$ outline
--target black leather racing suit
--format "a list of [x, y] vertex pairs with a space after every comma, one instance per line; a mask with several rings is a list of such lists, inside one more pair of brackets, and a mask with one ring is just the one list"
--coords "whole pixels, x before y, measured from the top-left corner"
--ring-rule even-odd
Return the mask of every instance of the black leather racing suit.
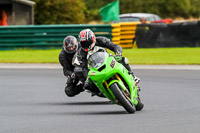
[[[96, 37], [96, 39], [95, 48], [96, 46], [100, 47], [107, 48], [112, 51], [117, 55], [119, 54], [120, 56], [122, 53], [122, 48], [118, 45], [117, 45], [110, 41], [111, 40], [105, 37]], [[88, 72], [87, 63], [87, 56], [88, 52], [85, 51], [81, 48], [79, 48], [78, 52], [77, 50], [77, 54], [76, 56], [80, 57], [79, 60], [80, 61], [82, 62], [81, 67], [82, 65], [82, 70], [84, 70], [84, 80], [86, 80]], [[120, 63], [126, 67], [128, 71], [131, 71], [131, 69], [129, 65], [130, 64], [125, 63], [125, 59], [123, 56], [121, 61], [118, 62]], [[81, 74], [76, 73], [76, 69], [75, 72], [77, 76]], [[83, 79], [82, 81], [84, 82]]]
[[[110, 41], [111, 40], [105, 37], [96, 37], [96, 40], [95, 47], [97, 46], [105, 48], [107, 48], [112, 51], [116, 53], [114, 54], [122, 54], [122, 48], [118, 45], [117, 45]], [[78, 56], [80, 56], [82, 60], [81, 61], [85, 62], [86, 59], [87, 61], [87, 53], [89, 53], [85, 51], [81, 48], [80, 47], [77, 53], [78, 53]]]
[[83, 84], [78, 84], [79, 80], [76, 76], [73, 79], [71, 76], [73, 72], [74, 74], [74, 70], [75, 66], [72, 65], [72, 60], [74, 56], [75, 53], [70, 53], [70, 54], [65, 52], [63, 48], [62, 49], [59, 55], [59, 61], [63, 68], [63, 73], [67, 78], [67, 80], [65, 88], [65, 92], [67, 96], [71, 97], [76, 95], [83, 91]]
[[[95, 47], [100, 47], [107, 48], [114, 52], [115, 52], [115, 54], [119, 53], [120, 55], [122, 52], [122, 48], [118, 45], [117, 45], [110, 41], [111, 40], [105, 37], [96, 37], [96, 40]], [[82, 68], [82, 72], [84, 76], [85, 80], [86, 79], [88, 71], [87, 67], [88, 65], [87, 57], [89, 52], [94, 51], [95, 49], [95, 48], [91, 50], [90, 50], [87, 52], [85, 51], [81, 48], [79, 48], [75, 56], [76, 57], [78, 57], [78, 59], [81, 63], [80, 67]], [[80, 75], [80, 71], [79, 74], [76, 70], [76, 67], [75, 70], [76, 75]], [[83, 77], [80, 78], [79, 76], [79, 79], [84, 82], [84, 81]]]

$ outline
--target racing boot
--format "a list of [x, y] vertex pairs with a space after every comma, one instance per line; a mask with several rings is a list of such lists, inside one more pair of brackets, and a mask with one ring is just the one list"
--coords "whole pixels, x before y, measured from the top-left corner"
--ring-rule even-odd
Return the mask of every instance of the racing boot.
[[84, 90], [85, 90], [90, 92], [92, 97], [94, 96], [105, 97], [95, 84], [89, 79], [91, 78], [87, 78], [87, 80], [85, 82], [84, 86]]
[[140, 82], [140, 78], [135, 76], [136, 75], [133, 75], [135, 83], [136, 83], [136, 85]]

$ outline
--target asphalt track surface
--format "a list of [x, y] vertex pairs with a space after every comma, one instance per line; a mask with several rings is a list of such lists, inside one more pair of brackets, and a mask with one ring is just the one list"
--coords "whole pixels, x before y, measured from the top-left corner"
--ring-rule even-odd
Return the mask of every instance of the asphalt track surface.
[[0, 133], [94, 133], [131, 133], [135, 132], [142, 133], [196, 133], [200, 131], [200, 70], [150, 70], [136, 69], [135, 74], [142, 79], [140, 85], [142, 90], [140, 95], [145, 105], [144, 109], [134, 114], [129, 114], [120, 106], [115, 105], [109, 102], [107, 99], [95, 97], [91, 97], [89, 93], [84, 92], [77, 96], [72, 98], [66, 97], [64, 93], [65, 78], [62, 74], [62, 69], [4, 69], [0, 69]]

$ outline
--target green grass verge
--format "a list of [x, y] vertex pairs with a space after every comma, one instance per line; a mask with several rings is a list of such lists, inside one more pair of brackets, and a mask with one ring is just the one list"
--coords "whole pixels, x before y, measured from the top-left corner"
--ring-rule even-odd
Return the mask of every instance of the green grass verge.
[[[129, 60], [131, 65], [132, 64], [200, 64], [200, 48], [151, 48], [147, 49], [145, 48], [141, 48], [139, 49], [124, 49], [123, 52], [123, 56], [127, 57]], [[47, 50], [31, 50], [21, 49], [23, 50], [4, 51], [0, 51], [0, 63], [58, 63], [58, 57], [60, 50], [61, 49]]]
[[141, 49], [128, 49], [124, 50], [123, 55], [124, 56], [129, 58], [130, 64], [200, 64], [200, 49], [199, 47], [197, 48], [159, 48]]
[[56, 49], [52, 50], [33, 50], [25, 49], [21, 49], [19, 50], [4, 51], [0, 51], [0, 63], [58, 63], [58, 58], [60, 50]]

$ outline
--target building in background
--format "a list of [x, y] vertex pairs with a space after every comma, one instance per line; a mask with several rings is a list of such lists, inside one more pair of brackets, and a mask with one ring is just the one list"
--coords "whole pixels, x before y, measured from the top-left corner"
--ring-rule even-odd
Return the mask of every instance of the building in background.
[[3, 26], [10, 25], [30, 25], [34, 24], [34, 6], [35, 2], [28, 0], [0, 0], [0, 25], [5, 25]]

